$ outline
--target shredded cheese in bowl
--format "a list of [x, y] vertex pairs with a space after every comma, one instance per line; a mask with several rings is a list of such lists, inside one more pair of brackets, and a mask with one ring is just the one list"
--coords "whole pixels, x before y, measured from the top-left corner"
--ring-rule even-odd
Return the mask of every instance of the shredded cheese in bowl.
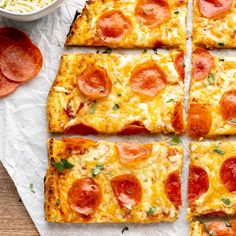
[[36, 11], [41, 9], [49, 5], [56, 0], [0, 0], [0, 8], [13, 12], [20, 13], [27, 13]]

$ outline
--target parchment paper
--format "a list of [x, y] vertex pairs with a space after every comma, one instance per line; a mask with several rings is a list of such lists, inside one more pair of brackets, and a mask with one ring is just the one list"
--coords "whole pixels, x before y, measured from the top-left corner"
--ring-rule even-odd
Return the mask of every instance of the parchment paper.
[[[16, 22], [0, 18], [0, 26], [12, 26], [25, 31], [40, 48], [43, 54], [44, 60], [44, 64], [41, 72], [37, 78], [22, 85], [12, 95], [0, 100], [0, 157], [2, 162], [8, 171], [16, 186], [21, 198], [34, 222], [40, 234], [49, 236], [53, 235], [102, 236], [111, 236], [122, 235], [121, 230], [128, 225], [129, 231], [124, 231], [124, 235], [151, 236], [187, 236], [189, 231], [189, 224], [185, 221], [187, 203], [186, 203], [188, 160], [188, 141], [186, 137], [181, 137], [185, 150], [185, 158], [182, 179], [182, 186], [183, 206], [180, 212], [179, 219], [173, 223], [158, 223], [146, 225], [134, 224], [90, 224], [86, 225], [76, 224], [69, 224], [47, 223], [44, 219], [44, 202], [43, 181], [47, 166], [47, 155], [46, 140], [53, 135], [47, 134], [46, 125], [46, 100], [49, 90], [58, 70], [61, 56], [63, 52], [96, 52], [96, 48], [68, 48], [64, 47], [65, 39], [75, 14], [76, 9], [81, 11], [84, 4], [84, 0], [66, 0], [64, 4], [54, 13], [40, 20], [28, 23]], [[100, 139], [105, 139], [110, 141], [121, 140], [126, 140], [144, 142], [159, 141], [157, 140], [171, 138], [158, 135], [150, 136], [119, 137], [113, 136], [88, 136], [89, 138]], [[190, 62], [188, 55], [185, 62], [187, 71], [185, 105], [188, 98]], [[188, 31], [188, 35], [191, 36], [191, 11], [192, 1], [189, 2]], [[142, 53], [142, 50], [123, 50], [119, 49], [112, 52], [121, 53]], [[191, 52], [191, 38], [187, 42], [189, 56]], [[29, 185], [33, 183], [34, 193], [30, 190]], [[52, 137], [61, 138], [61, 136], [55, 135]], [[154, 53], [151, 49], [148, 53]], [[164, 52], [162, 49], [157, 52]]]

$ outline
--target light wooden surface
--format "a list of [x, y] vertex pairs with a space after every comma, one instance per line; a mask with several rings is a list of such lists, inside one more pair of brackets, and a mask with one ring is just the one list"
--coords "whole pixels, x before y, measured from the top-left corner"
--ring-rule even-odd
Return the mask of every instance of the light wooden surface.
[[7, 172], [0, 161], [0, 236], [34, 236], [39, 235], [34, 225], [23, 204], [21, 201], [13, 182]]

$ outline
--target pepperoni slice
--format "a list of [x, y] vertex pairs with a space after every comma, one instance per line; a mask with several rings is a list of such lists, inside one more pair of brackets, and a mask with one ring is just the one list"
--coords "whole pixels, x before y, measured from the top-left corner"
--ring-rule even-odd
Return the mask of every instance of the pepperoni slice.
[[21, 43], [23, 44], [17, 43], [15, 43], [10, 45], [4, 50], [3, 51], [0, 56], [0, 68], [5, 77], [15, 82], [22, 82], [33, 79], [39, 72], [42, 66], [43, 61], [41, 52], [40, 51], [35, 45], [31, 44]]
[[181, 194], [181, 184], [179, 175], [179, 171], [177, 170], [168, 175], [168, 176], [165, 182], [165, 190], [167, 195], [169, 199], [174, 205], [177, 208], [182, 205]]
[[184, 133], [185, 129], [184, 121], [183, 116], [183, 106], [181, 102], [178, 102], [175, 107], [174, 112], [174, 114], [172, 120], [172, 125], [175, 131], [180, 134]]
[[98, 131], [95, 129], [94, 128], [82, 123], [77, 123], [79, 124], [75, 124], [68, 127], [64, 130], [64, 134], [78, 134], [83, 135], [94, 134], [98, 134]]
[[78, 79], [78, 83], [80, 91], [85, 95], [93, 99], [101, 98], [104, 97], [108, 96], [111, 91], [112, 84], [111, 83], [110, 79], [109, 79], [106, 71], [103, 67], [97, 66], [94, 65], [87, 68], [79, 75]]
[[20, 84], [18, 83], [7, 80], [7, 79], [1, 72], [0, 70], [0, 97], [3, 97], [10, 94], [11, 93], [16, 90], [16, 89]]
[[188, 116], [188, 125], [187, 123], [188, 129], [188, 135], [191, 137], [196, 137], [194, 138], [201, 137], [202, 137], [208, 134], [211, 128], [212, 122], [212, 117], [211, 113], [207, 107], [201, 104], [192, 103], [190, 106]]
[[136, 18], [140, 21], [145, 25], [149, 27], [156, 27], [166, 22], [170, 19], [171, 15], [170, 7], [167, 1], [165, 0], [139, 0], [136, 6], [135, 11]]
[[120, 160], [123, 164], [131, 163], [137, 161], [139, 161], [145, 159], [149, 157], [152, 151], [152, 144], [145, 144], [127, 143], [116, 143], [115, 146], [117, 149]]
[[113, 178], [112, 178], [111, 182], [111, 186], [114, 194], [121, 208], [126, 208], [127, 206], [131, 207], [136, 205], [141, 201], [142, 197], [142, 187], [140, 181], [134, 175], [130, 174], [123, 174], [125, 175], [120, 175]]
[[132, 25], [129, 19], [119, 10], [112, 10], [106, 12], [98, 19], [97, 26], [97, 32], [100, 39], [108, 43], [112, 43], [121, 41], [127, 34], [131, 31]]
[[143, 133], [141, 134], [148, 134], [151, 132], [147, 129], [146, 129], [144, 125], [139, 122], [133, 122], [133, 123], [126, 126], [118, 133], [122, 135], [128, 135], [139, 134]]
[[192, 74], [193, 78], [197, 81], [201, 80], [205, 78], [210, 74], [211, 70], [214, 65], [214, 57], [205, 49], [201, 48], [197, 48], [194, 52], [192, 58]]
[[[236, 235], [236, 228], [234, 228], [235, 223], [233, 220], [231, 223], [231, 227], [227, 227], [225, 223], [226, 222], [218, 221], [215, 221], [211, 222], [204, 223], [207, 224], [209, 232], [213, 232], [215, 234], [213, 235], [222, 236], [232, 236]], [[202, 226], [203, 236], [209, 236], [209, 233], [205, 231], [205, 226], [204, 228], [202, 224]]]
[[227, 159], [226, 159], [222, 165], [220, 170], [220, 174], [221, 180], [227, 189], [231, 192], [235, 192], [236, 190], [236, 157], [232, 157]]
[[183, 81], [185, 76], [185, 72], [184, 57], [184, 53], [182, 52], [180, 53], [175, 57], [174, 62], [175, 68], [178, 73], [181, 80]]
[[90, 215], [95, 212], [98, 208], [102, 200], [102, 191], [100, 187], [95, 181], [94, 179], [90, 178], [83, 178], [79, 179], [73, 184], [69, 190], [67, 198], [68, 198], [68, 203], [70, 208], [75, 211], [81, 214], [86, 216]]
[[209, 181], [207, 173], [203, 168], [194, 165], [190, 165], [189, 175], [188, 180], [188, 201], [190, 204], [192, 203], [202, 195], [208, 191], [209, 185]]
[[218, 16], [223, 13], [224, 13], [230, 9], [233, 3], [233, 0], [197, 0], [197, 4], [200, 14], [207, 18], [212, 18]]
[[165, 73], [163, 71], [158, 65], [151, 61], [137, 65], [136, 67], [135, 67], [132, 73], [130, 80], [130, 85], [133, 92], [138, 94], [141, 95], [152, 97], [156, 96], [161, 90], [165, 88], [167, 81]]
[[230, 90], [223, 94], [223, 95], [220, 102], [221, 113], [224, 120], [230, 121], [234, 119], [236, 119], [236, 90]]

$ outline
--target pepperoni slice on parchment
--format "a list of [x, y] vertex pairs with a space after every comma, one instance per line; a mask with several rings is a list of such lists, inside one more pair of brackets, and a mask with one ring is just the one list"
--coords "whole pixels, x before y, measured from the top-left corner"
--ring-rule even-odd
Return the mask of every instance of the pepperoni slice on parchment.
[[0, 68], [5, 77], [15, 82], [22, 82], [33, 79], [39, 72], [41, 69], [43, 61], [42, 55], [39, 49], [35, 45], [26, 43], [15, 43], [10, 45], [4, 50], [3, 51], [0, 56]]
[[178, 73], [181, 80], [183, 81], [185, 76], [185, 72], [184, 57], [184, 53], [182, 52], [178, 54], [174, 59], [174, 64], [175, 68]]
[[126, 208], [131, 207], [136, 205], [141, 201], [142, 197], [142, 187], [140, 182], [137, 177], [131, 174], [123, 174], [125, 175], [120, 175], [113, 178], [112, 179], [110, 183], [114, 194], [121, 208]]
[[197, 81], [204, 79], [210, 74], [211, 70], [214, 65], [214, 58], [210, 53], [210, 52], [205, 49], [201, 48], [197, 48], [194, 52], [192, 56], [192, 77]]
[[111, 90], [112, 85], [110, 80], [108, 77], [106, 70], [102, 67], [93, 65], [87, 68], [79, 75], [78, 79], [78, 83], [80, 91], [85, 95], [90, 98], [95, 99], [104, 97], [108, 96]]
[[79, 124], [72, 124], [74, 125], [69, 126], [64, 130], [64, 134], [76, 134], [85, 135], [94, 134], [98, 134], [98, 131], [95, 129], [94, 128], [82, 123], [77, 123]]
[[174, 112], [172, 120], [172, 125], [173, 127], [176, 132], [176, 133], [180, 134], [184, 133], [185, 129], [185, 127], [183, 115], [183, 106], [181, 102], [179, 102], [175, 105]]
[[79, 179], [75, 182], [74, 183], [69, 190], [67, 198], [68, 198], [68, 203], [70, 208], [75, 211], [81, 214], [86, 216], [90, 215], [95, 212], [98, 208], [102, 200], [102, 191], [100, 187], [95, 181], [94, 179], [90, 178], [82, 178], [80, 179]]
[[152, 144], [145, 144], [127, 143], [116, 143], [115, 146], [117, 149], [120, 160], [123, 164], [126, 164], [145, 159], [149, 157], [152, 151]]
[[226, 159], [222, 165], [220, 170], [220, 174], [221, 180], [227, 189], [231, 192], [236, 192], [236, 157], [231, 157], [227, 159]]
[[218, 16], [223, 13], [224, 13], [230, 9], [233, 3], [233, 0], [197, 0], [197, 4], [200, 14], [207, 18], [212, 18]]
[[229, 122], [235, 119], [236, 119], [236, 90], [232, 90], [225, 92], [222, 97], [220, 102], [220, 106], [221, 112], [223, 119], [229, 121]]
[[194, 165], [190, 165], [188, 181], [188, 201], [190, 204], [192, 203], [202, 195], [208, 191], [209, 185], [209, 181], [207, 172], [202, 168]]
[[211, 128], [212, 122], [212, 117], [211, 113], [207, 107], [202, 104], [192, 103], [191, 102], [188, 114], [188, 125], [187, 123], [188, 129], [188, 135], [195, 138], [202, 137], [208, 134]]
[[133, 122], [133, 123], [126, 126], [117, 134], [126, 135], [141, 134], [148, 134], [151, 132], [147, 129], [146, 129], [144, 125], [139, 122]]
[[113, 10], [105, 12], [98, 20], [97, 25], [97, 32], [100, 39], [108, 43], [113, 43], [121, 41], [127, 34], [131, 31], [132, 25], [129, 19], [123, 14], [121, 10]]
[[11, 93], [16, 90], [16, 88], [21, 84], [8, 80], [1, 72], [0, 70], [0, 97], [3, 97], [10, 94]]
[[170, 19], [171, 15], [170, 7], [167, 1], [165, 0], [139, 0], [136, 6], [135, 11], [135, 15], [137, 19], [145, 25], [149, 27], [156, 27], [166, 22]]
[[165, 182], [165, 191], [169, 199], [174, 205], [177, 208], [182, 205], [181, 194], [181, 184], [180, 180], [179, 171], [178, 170], [169, 174]]
[[[234, 220], [233, 219], [230, 223], [231, 226], [230, 227], [226, 226], [226, 223], [222, 221], [218, 221], [208, 222], [204, 223], [208, 226], [208, 231], [214, 233], [214, 235], [219, 236], [235, 236], [236, 234], [236, 221]], [[205, 227], [202, 225], [203, 236], [209, 236], [209, 233], [205, 231]]]
[[163, 71], [158, 65], [151, 61], [137, 65], [136, 67], [135, 67], [129, 80], [132, 91], [137, 94], [146, 96], [151, 97], [153, 97], [157, 95], [161, 90], [165, 88], [167, 81], [166, 75]]

